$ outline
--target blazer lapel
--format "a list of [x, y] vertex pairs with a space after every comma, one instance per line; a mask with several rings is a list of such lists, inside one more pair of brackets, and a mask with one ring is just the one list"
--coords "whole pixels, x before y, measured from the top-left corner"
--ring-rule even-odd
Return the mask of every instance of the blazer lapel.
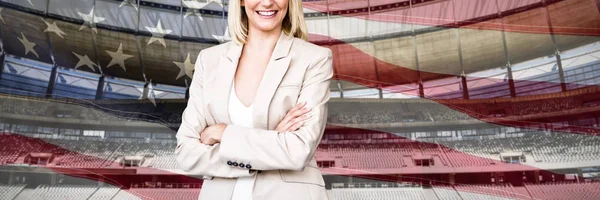
[[275, 47], [260, 84], [255, 99], [253, 111], [254, 121], [254, 128], [268, 130], [269, 126], [269, 108], [272, 103], [277, 105], [277, 102], [271, 102], [277, 88], [288, 69], [292, 57], [289, 53], [294, 38], [285, 34], [282, 32]]
[[[262, 79], [259, 86], [253, 105], [254, 128], [268, 130], [268, 119], [269, 107], [272, 99], [283, 77], [288, 70], [291, 59], [289, 52], [294, 38], [285, 34], [282, 32], [277, 42]], [[221, 56], [216, 74], [220, 77], [216, 78], [212, 93], [215, 107], [215, 118], [216, 122], [221, 122], [227, 124], [232, 124], [228, 110], [228, 105], [234, 77], [237, 70], [239, 59], [244, 45], [238, 45], [230, 41], [230, 46], [226, 55]]]
[[214, 91], [211, 95], [214, 95], [214, 102], [216, 112], [214, 112], [216, 122], [221, 122], [227, 124], [231, 124], [231, 122], [228, 110], [228, 104], [230, 96], [231, 89], [239, 60], [243, 46], [235, 44], [234, 42], [230, 42], [230, 46], [228, 51], [226, 55], [222, 55], [220, 59], [216, 74], [219, 77], [216, 77], [215, 84], [213, 87]]

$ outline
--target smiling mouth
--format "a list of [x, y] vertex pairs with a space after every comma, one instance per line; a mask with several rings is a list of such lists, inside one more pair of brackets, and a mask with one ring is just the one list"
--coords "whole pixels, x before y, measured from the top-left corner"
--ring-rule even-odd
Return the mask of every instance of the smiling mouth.
[[260, 15], [265, 17], [269, 17], [273, 16], [278, 12], [274, 10], [269, 10], [271, 11], [256, 11], [256, 13]]

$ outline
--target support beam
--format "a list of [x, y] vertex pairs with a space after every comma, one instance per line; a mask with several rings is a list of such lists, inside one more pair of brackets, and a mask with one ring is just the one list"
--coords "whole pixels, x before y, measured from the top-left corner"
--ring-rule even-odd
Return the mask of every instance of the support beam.
[[[45, 97], [50, 99], [53, 95], [53, 93], [57, 76], [57, 72], [58, 66], [56, 63], [54, 55], [53, 47], [52, 43], [50, 39], [49, 32], [46, 32], [46, 39], [49, 45], [48, 51], [52, 62], [52, 68], [48, 83], [46, 92]], [[46, 6], [45, 17], [49, 16], [48, 15], [49, 5], [49, 1], [47, 1]]]
[[578, 179], [577, 181], [581, 183], [582, 182], [584, 182], [584, 177], [582, 171], [582, 169], [581, 168], [577, 168], [577, 179]]
[[[371, 45], [373, 49], [374, 55], [377, 55], [377, 49], [374, 44], [372, 33], [369, 28], [369, 23], [372, 23], [372, 20], [369, 20], [369, 19], [371, 15], [371, 11], [370, 0], [367, 0], [367, 8], [368, 12], [366, 18], [367, 16], [367, 20], [365, 20], [365, 31], [366, 31], [365, 35], [369, 38], [369, 42]], [[378, 97], [383, 100], [383, 96], [382, 87], [379, 74], [378, 67], [375, 56], [371, 57], [373, 61], [374, 68], [376, 76], [377, 81]]]
[[101, 78], [99, 78], [96, 92], [95, 99], [100, 100], [98, 99], [102, 99], [104, 92], [105, 76], [103, 75], [101, 76], [99, 77]]
[[508, 64], [507, 69], [507, 75], [509, 84], [510, 96], [512, 97], [516, 97], [516, 90], [514, 81], [512, 71], [512, 67], [511, 69], [510, 64]]
[[[103, 95], [103, 91], [105, 79], [105, 75], [103, 71], [99, 61], [98, 60], [98, 49], [97, 40], [96, 36], [93, 31], [90, 30], [93, 48], [94, 52], [94, 56], [95, 60], [98, 65], [98, 69], [100, 72], [100, 76], [97, 83], [97, 87], [96, 92], [95, 99], [101, 99]], [[93, 12], [96, 13], [96, 0], [94, 0], [93, 3], [94, 7], [93, 8]]]
[[560, 81], [561, 89], [562, 92], [566, 92], [567, 90], [565, 79], [564, 71], [563, 69], [562, 62], [560, 54], [557, 49], [557, 51], [555, 54], [558, 69], [559, 77]]
[[[186, 85], [185, 98], [186, 100], [189, 99], [190, 95], [189, 94], [190, 90], [190, 86], [188, 85], [191, 85], [186, 83], [188, 83], [187, 78], [185, 79]], [[191, 84], [191, 81], [190, 82]]]
[[466, 77], [463, 73], [463, 75], [461, 75], [462, 95], [463, 99], [469, 99], [469, 95], [467, 81]]
[[[375, 72], [377, 81], [377, 84], [378, 96], [381, 100], [383, 97], [382, 87], [379, 74], [377, 62], [375, 57], [371, 57]], [[374, 55], [377, 55], [377, 50], [372, 39], [372, 37], [370, 37], [370, 42], [374, 51]]]
[[[417, 78], [418, 90], [419, 97], [423, 98], [425, 97], [424, 92], [424, 88], [421, 73], [420, 69], [417, 44], [416, 40], [416, 36], [414, 28], [414, 24], [411, 24], [411, 36], [413, 45], [415, 60], [415, 64], [417, 72], [418, 80]], [[409, 1], [410, 9], [409, 11], [412, 12], [413, 6], [413, 1]]]
[[0, 53], [0, 80], [2, 80], [2, 76], [4, 69], [5, 60], [5, 56], [6, 56], [4, 52], [2, 50], [2, 53]]
[[[57, 72], [58, 66], [55, 64], [53, 64], [53, 65], [50, 76], [48, 83], [48, 84], [45, 96], [47, 98], [51, 98], [53, 95], [53, 93], [57, 76]], [[52, 60], [54, 60], [53, 58]]]
[[453, 9], [453, 15], [455, 34], [456, 32], [457, 46], [459, 59], [459, 63], [461, 71], [461, 81], [462, 95], [463, 99], [469, 99], [468, 85], [466, 80], [466, 76], [465, 74], [463, 58], [462, 49], [462, 44], [460, 34], [460, 27], [456, 19], [456, 13], [457, 13], [455, 4], [454, 0], [452, 1], [451, 1]]
[[[512, 97], [516, 97], [516, 91], [513, 78], [510, 59], [508, 52], [508, 50], [505, 31], [504, 30], [504, 22], [505, 21], [501, 20], [502, 29], [501, 33], [502, 35], [503, 47], [505, 58], [505, 67], [507, 70], [507, 74], [510, 93], [511, 98]], [[503, 17], [499, 7], [498, 0], [495, 1], [497, 12], [497, 17], [498, 19], [502, 19]]]
[[147, 99], [149, 92], [149, 88], [150, 82], [148, 81], [146, 81], [143, 88], [142, 97], [140, 98], [141, 100], [146, 99]]
[[555, 52], [556, 63], [558, 67], [559, 78], [560, 80], [561, 90], [562, 92], [566, 92], [567, 90], [566, 86], [564, 73], [562, 65], [562, 61], [560, 56], [560, 52], [557, 45], [555, 35], [553, 29], [552, 22], [550, 18], [548, 7], [548, 0], [542, 0], [543, 7], [545, 11], [544, 14], [545, 12], [546, 19], [550, 34], [551, 39], [553, 43], [553, 45]]
[[418, 81], [419, 90], [418, 88], [419, 96], [419, 97], [424, 98], [425, 98], [424, 91], [424, 87], [422, 82], [420, 73], [418, 73], [419, 77], [419, 83]]
[[[139, 62], [142, 73], [143, 78], [146, 83], [144, 87], [144, 91], [149, 80], [147, 78], [145, 72], [145, 67], [143, 61], [143, 56], [141, 44], [140, 42], [141, 38], [139, 28], [136, 28], [135, 31], [136, 48], [137, 52], [138, 62]], [[138, 5], [137, 14], [137, 23], [136, 27], [139, 27], [140, 23], [140, 1], [137, 1], [137, 7]], [[142, 94], [145, 95], [145, 94], [146, 93]]]
[[[1, 37], [0, 39], [0, 80], [2, 80], [2, 74], [4, 70], [5, 59], [6, 53], [4, 49], [3, 39]], [[4, 30], [0, 29], [0, 33]]]
[[340, 98], [343, 98], [344, 96], [344, 91], [342, 86], [340, 82], [338, 81], [340, 80], [335, 81], [337, 82], [338, 89], [340, 93]]

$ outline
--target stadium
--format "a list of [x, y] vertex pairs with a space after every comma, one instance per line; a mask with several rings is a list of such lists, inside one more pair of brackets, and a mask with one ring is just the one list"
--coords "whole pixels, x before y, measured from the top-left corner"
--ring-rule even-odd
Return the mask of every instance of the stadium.
[[[315, 156], [324, 178], [328, 195], [331, 200], [450, 199], [600, 199], [600, 63], [600, 0], [310, 0], [303, 1], [311, 42], [332, 49], [335, 74], [330, 89], [328, 125]], [[203, 183], [201, 176], [183, 173], [173, 155], [176, 144], [175, 134], [186, 106], [195, 61], [200, 50], [228, 41], [227, 26], [227, 1], [193, 0], [0, 0], [0, 199], [197, 199]]]

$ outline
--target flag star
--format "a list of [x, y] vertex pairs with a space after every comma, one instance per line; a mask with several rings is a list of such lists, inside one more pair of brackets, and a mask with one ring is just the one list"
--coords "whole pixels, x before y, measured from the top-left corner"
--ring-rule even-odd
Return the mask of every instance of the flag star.
[[216, 35], [212, 35], [213, 37], [214, 38], [220, 42], [220, 43], [224, 43], [223, 42], [231, 40], [231, 38], [229, 34], [228, 27], [226, 27], [226, 28], [223, 35], [222, 36]]
[[193, 0], [187, 0], [189, 1], [182, 0], [182, 1], [185, 6], [185, 7], [189, 8], [184, 17], [185, 18], [191, 15], [196, 15], [202, 22], [203, 20], [203, 16], [202, 18], [200, 11], [199, 13], [199, 9], [203, 8], [206, 5], [211, 2], [204, 3]]
[[148, 42], [147, 45], [149, 45], [156, 41], [157, 41], [163, 45], [166, 49], [166, 45], [164, 39], [163, 39], [166, 34], [169, 34], [174, 31], [168, 29], [163, 29], [161, 22], [161, 20], [159, 19], [156, 27], [150, 27], [146, 26], [145, 28], [150, 32], [151, 32], [153, 36], [152, 37]]
[[91, 69], [91, 70], [95, 72], [96, 71], [94, 67], [99, 67], [96, 63], [92, 62], [88, 55], [83, 56], [78, 54], [74, 52], [72, 52], [79, 60], [75, 67], [76, 70], [78, 68], [85, 65], [86, 66]]
[[42, 19], [47, 26], [47, 28], [43, 31], [46, 32], [51, 32], [56, 34], [60, 37], [64, 39], [64, 36], [62, 36], [67, 34], [64, 32], [57, 26], [56, 21], [51, 24], [42, 18]]
[[123, 7], [124, 6], [129, 4], [130, 5], [136, 9], [137, 12], [138, 8], [138, 7], [136, 3], [135, 4], [135, 0], [123, 0], [120, 5], [119, 8]]
[[31, 42], [27, 39], [23, 33], [24, 32], [21, 32], [22, 38], [18, 38], [19, 40], [23, 45], [25, 49], [25, 55], [26, 55], [30, 52], [34, 54], [35, 56], [39, 58], [39, 56], [37, 52], [36, 52], [34, 48], [36, 45], [35, 43]]
[[79, 12], [77, 12], [82, 18], [84, 21], [84, 25], [83, 23], [79, 30], [80, 31], [87, 26], [89, 26], [93, 31], [97, 33], [96, 23], [97, 23], [101, 22], [105, 20], [105, 18], [96, 16], [94, 13], [94, 8], [93, 6], [90, 12], [91, 13], [86, 14]]
[[6, 24], [1, 14], [3, 10], [2, 6], [1, 8], [0, 6], [0, 20], [4, 23], [2, 24]]
[[194, 64], [191, 63], [190, 58], [190, 54], [188, 53], [186, 58], [184, 62], [174, 62], [175, 65], [180, 68], [179, 74], [178, 74], [176, 79], [178, 79], [187, 74], [190, 78], [191, 76], [191, 72], [194, 68]]
[[[148, 92], [147, 97], [150, 102], [151, 100], [151, 104], [152, 102], [154, 106], [156, 106], [155, 95], [155, 93], [152, 82], [151, 82], [152, 80], [151, 79], [148, 85]], [[157, 93], [160, 93], [158, 90]]]
[[122, 50], [122, 43], [121, 43], [117, 51], [113, 52], [106, 50], [106, 51], [110, 56], [112, 58], [110, 62], [106, 67], [110, 67], [117, 64], [125, 71], [126, 71], [125, 62], [125, 60], [135, 56], [132, 55], [124, 54]]

